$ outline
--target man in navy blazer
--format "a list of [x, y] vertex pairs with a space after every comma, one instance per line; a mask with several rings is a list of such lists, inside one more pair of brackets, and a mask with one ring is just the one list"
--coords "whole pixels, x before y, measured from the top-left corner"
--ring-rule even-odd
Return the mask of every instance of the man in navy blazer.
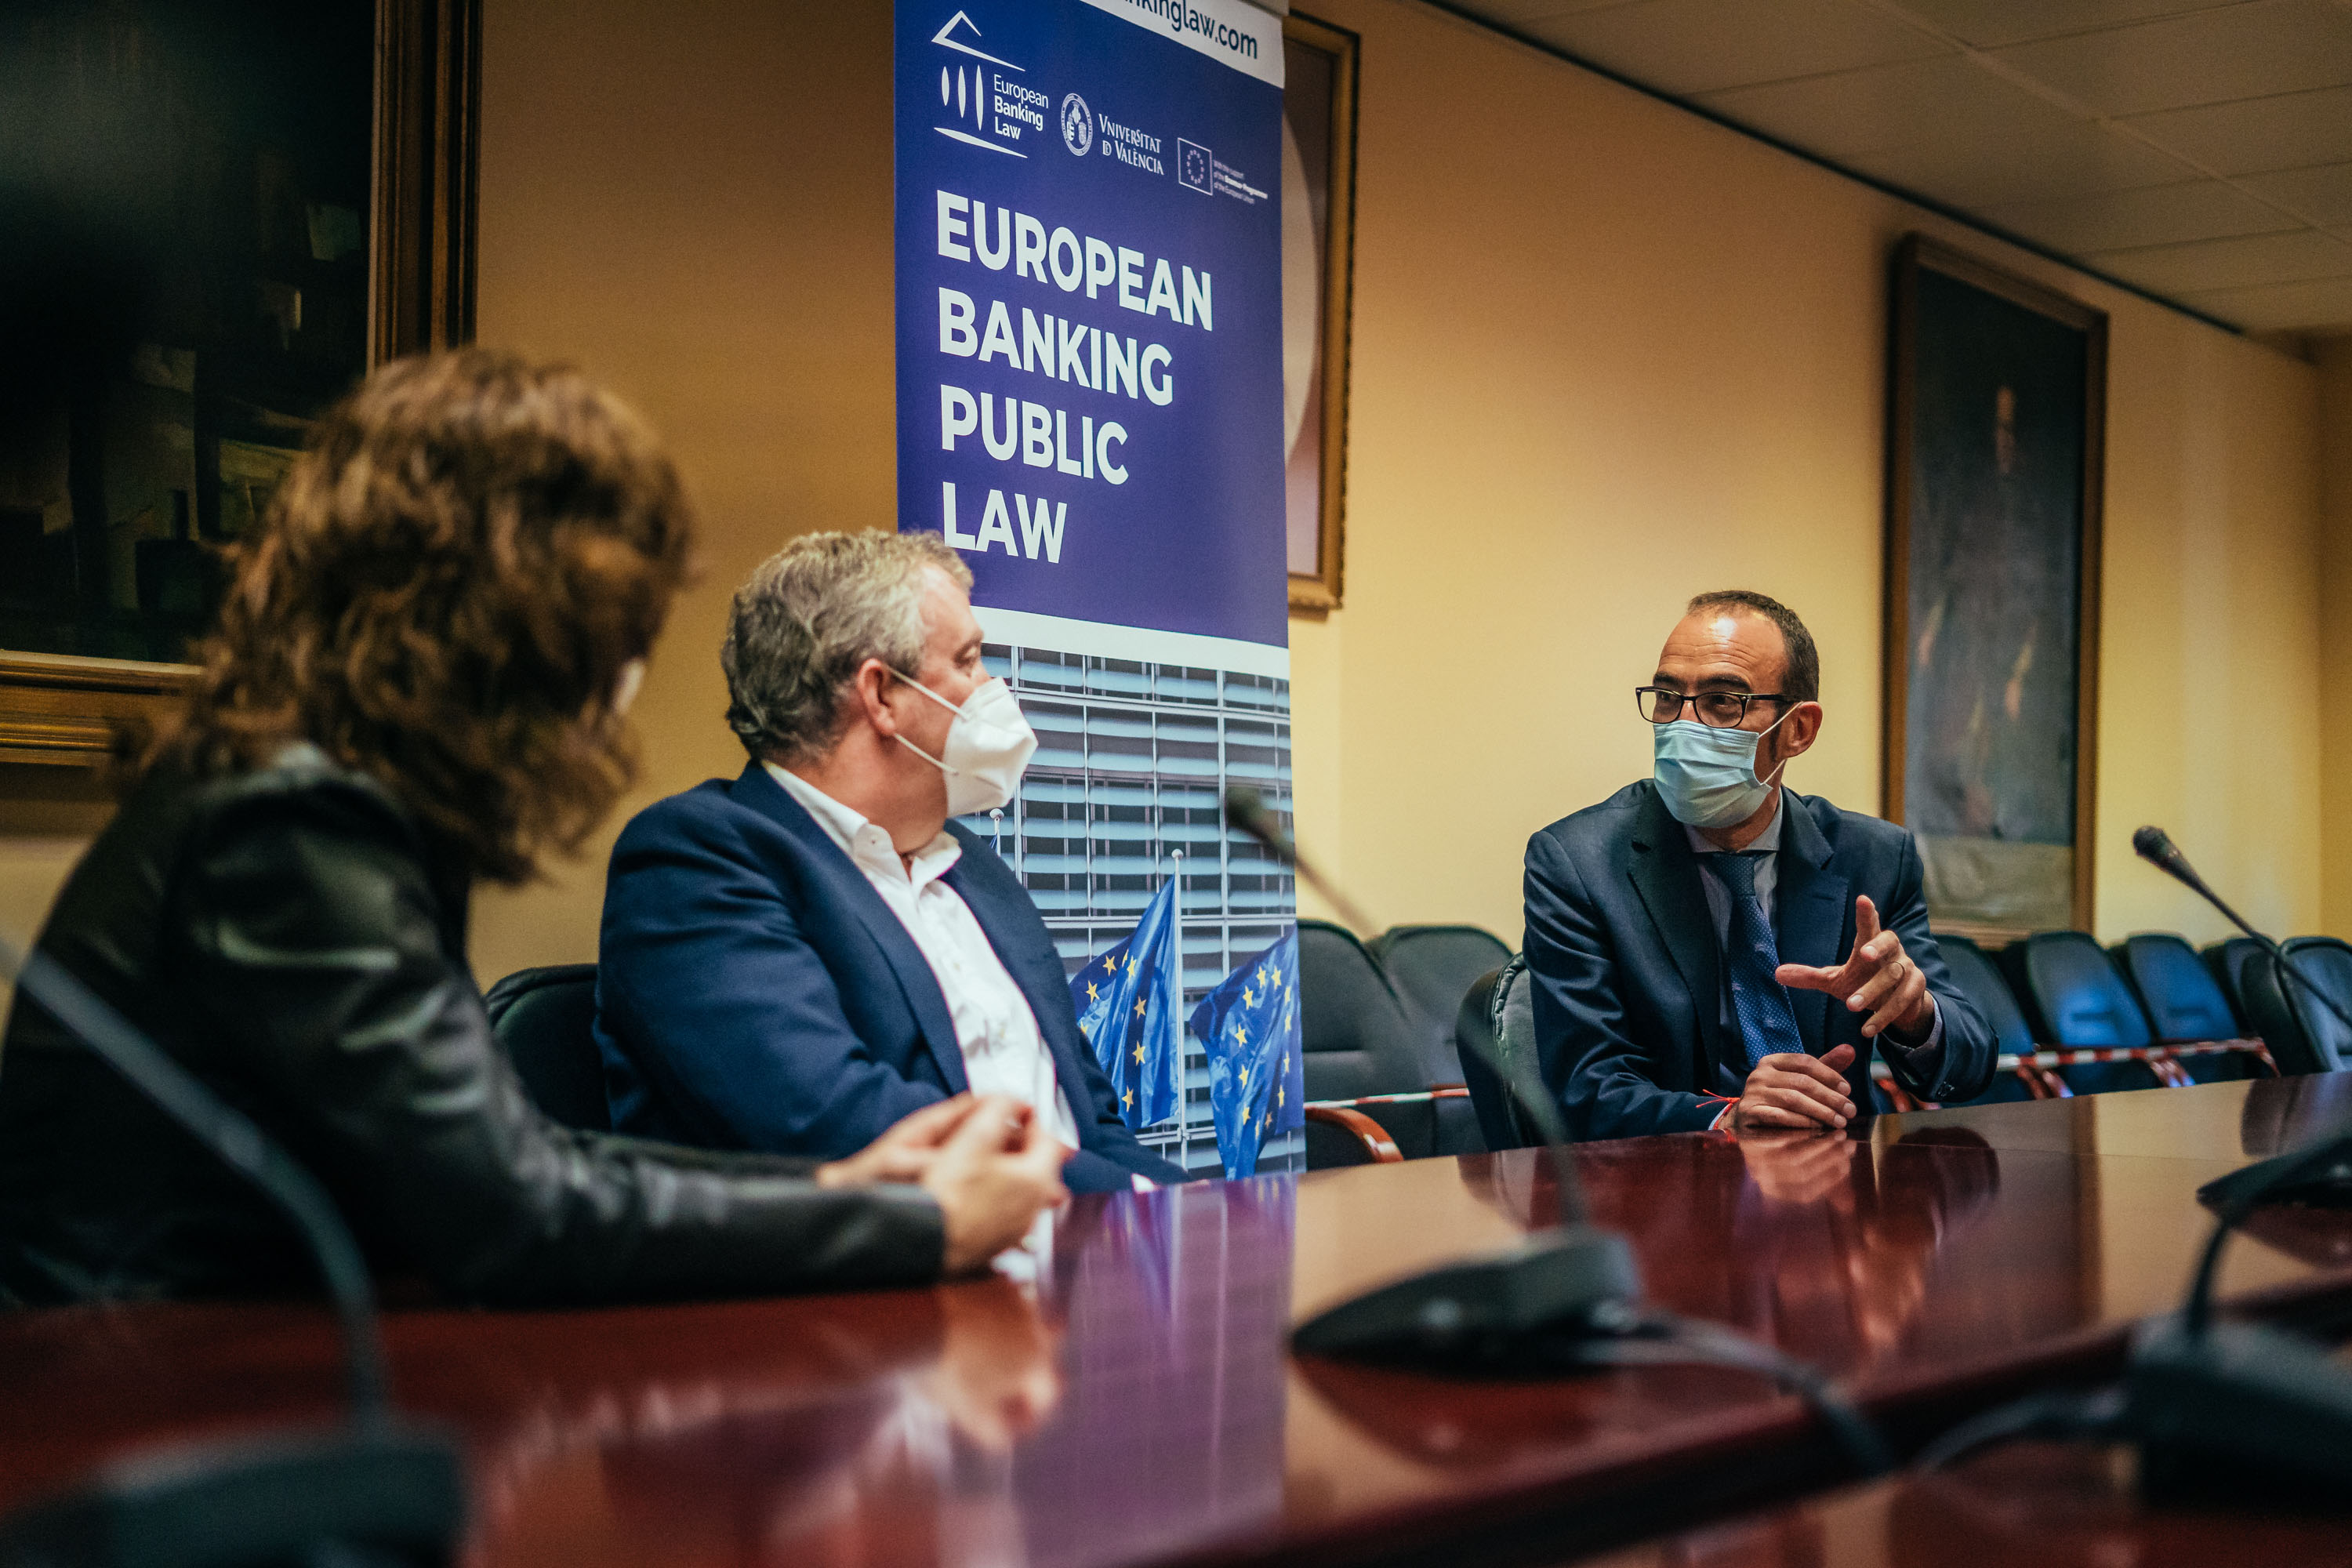
[[764, 563], [736, 597], [722, 659], [731, 692], [729, 720], [751, 757], [740, 777], [709, 782], [649, 807], [628, 825], [614, 850], [603, 914], [596, 1028], [616, 1129], [689, 1143], [830, 1158], [862, 1148], [911, 1110], [971, 1089], [1013, 1095], [1073, 1150], [1062, 1174], [1076, 1191], [1184, 1180], [1181, 1169], [1147, 1151], [1118, 1117], [1111, 1088], [1078, 1026], [1061, 959], [1033, 901], [999, 856], [950, 817], [1007, 800], [1035, 742], [1007, 691], [984, 670], [964, 563], [935, 534], [806, 535]]
[[1637, 699], [1654, 734], [1654, 774], [1535, 834], [1527, 853], [1525, 942], [1540, 1065], [1575, 1137], [1602, 1139], [1714, 1128], [1843, 1128], [1870, 1100], [1869, 1053], [1876, 1047], [1906, 1091], [1937, 1101], [1971, 1099], [1990, 1084], [1997, 1052], [1992, 1029], [1952, 984], [1928, 929], [1920, 854], [1906, 829], [1786, 789], [1778, 776], [1820, 733], [1819, 661], [1812, 639], [1794, 613], [1762, 595], [1735, 591], [1694, 598]]

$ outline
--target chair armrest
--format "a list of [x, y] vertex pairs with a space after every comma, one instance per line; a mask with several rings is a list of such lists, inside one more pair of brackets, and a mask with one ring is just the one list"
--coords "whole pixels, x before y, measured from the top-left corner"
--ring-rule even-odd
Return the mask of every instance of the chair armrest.
[[1379, 1122], [1362, 1112], [1343, 1105], [1311, 1103], [1303, 1108], [1306, 1120], [1323, 1122], [1343, 1130], [1360, 1141], [1373, 1163], [1402, 1163], [1402, 1156], [1397, 1146]]

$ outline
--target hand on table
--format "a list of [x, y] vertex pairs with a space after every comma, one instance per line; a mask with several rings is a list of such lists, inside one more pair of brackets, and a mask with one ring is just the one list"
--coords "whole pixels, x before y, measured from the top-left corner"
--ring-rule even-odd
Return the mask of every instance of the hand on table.
[[1844, 1127], [1855, 1113], [1843, 1071], [1855, 1059], [1853, 1047], [1842, 1044], [1819, 1058], [1801, 1052], [1768, 1054], [1750, 1070], [1732, 1117], [1732, 1129]]
[[1774, 977], [1786, 988], [1820, 990], [1843, 999], [1850, 1011], [1870, 1013], [1861, 1030], [1865, 1040], [1891, 1029], [1898, 1039], [1916, 1043], [1929, 1033], [1935, 1015], [1923, 973], [1907, 955], [1897, 932], [1882, 930], [1873, 900], [1864, 895], [1855, 900], [1856, 937], [1853, 949], [1843, 964], [1827, 968], [1789, 963], [1779, 965]]

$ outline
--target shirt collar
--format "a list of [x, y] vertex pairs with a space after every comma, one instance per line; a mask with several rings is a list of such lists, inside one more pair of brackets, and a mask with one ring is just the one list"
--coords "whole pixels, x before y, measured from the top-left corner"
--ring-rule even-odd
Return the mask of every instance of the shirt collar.
[[772, 762], [763, 762], [764, 770], [811, 816], [832, 840], [861, 868], [909, 880], [918, 891], [947, 872], [961, 858], [961, 844], [943, 830], [908, 862], [901, 860], [887, 831], [793, 773]]
[[[1786, 814], [1782, 806], [1783, 790], [1776, 785], [1774, 792], [1774, 811], [1770, 820], [1763, 830], [1747, 847], [1747, 853], [1777, 854]], [[1706, 838], [1697, 828], [1684, 825], [1691, 848], [1697, 854], [1722, 853], [1718, 846]]]

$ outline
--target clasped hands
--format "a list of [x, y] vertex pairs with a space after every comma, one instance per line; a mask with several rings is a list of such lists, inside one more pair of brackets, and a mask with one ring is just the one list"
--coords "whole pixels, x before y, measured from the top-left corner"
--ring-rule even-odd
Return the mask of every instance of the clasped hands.
[[[1830, 968], [1784, 963], [1774, 974], [1783, 987], [1822, 991], [1844, 999], [1849, 1011], [1869, 1013], [1860, 1030], [1866, 1040], [1890, 1030], [1898, 1041], [1919, 1042], [1932, 1027], [1935, 1014], [1923, 973], [1905, 951], [1898, 932], [1881, 929], [1874, 903], [1864, 895], [1855, 900], [1856, 938], [1853, 951], [1843, 963]], [[1841, 1045], [1818, 1058], [1801, 1052], [1765, 1055], [1749, 1072], [1731, 1121], [1735, 1128], [1844, 1128], [1856, 1113], [1844, 1074], [1856, 1057], [1853, 1046]]]
[[1059, 1171], [1071, 1152], [1046, 1131], [1029, 1106], [1002, 1096], [963, 1093], [908, 1114], [859, 1152], [816, 1169], [817, 1184], [830, 1188], [890, 1182], [919, 1184], [940, 1205], [944, 1231], [943, 1268], [950, 1275], [971, 1271], [1021, 1240], [1037, 1213], [1067, 1201]]

